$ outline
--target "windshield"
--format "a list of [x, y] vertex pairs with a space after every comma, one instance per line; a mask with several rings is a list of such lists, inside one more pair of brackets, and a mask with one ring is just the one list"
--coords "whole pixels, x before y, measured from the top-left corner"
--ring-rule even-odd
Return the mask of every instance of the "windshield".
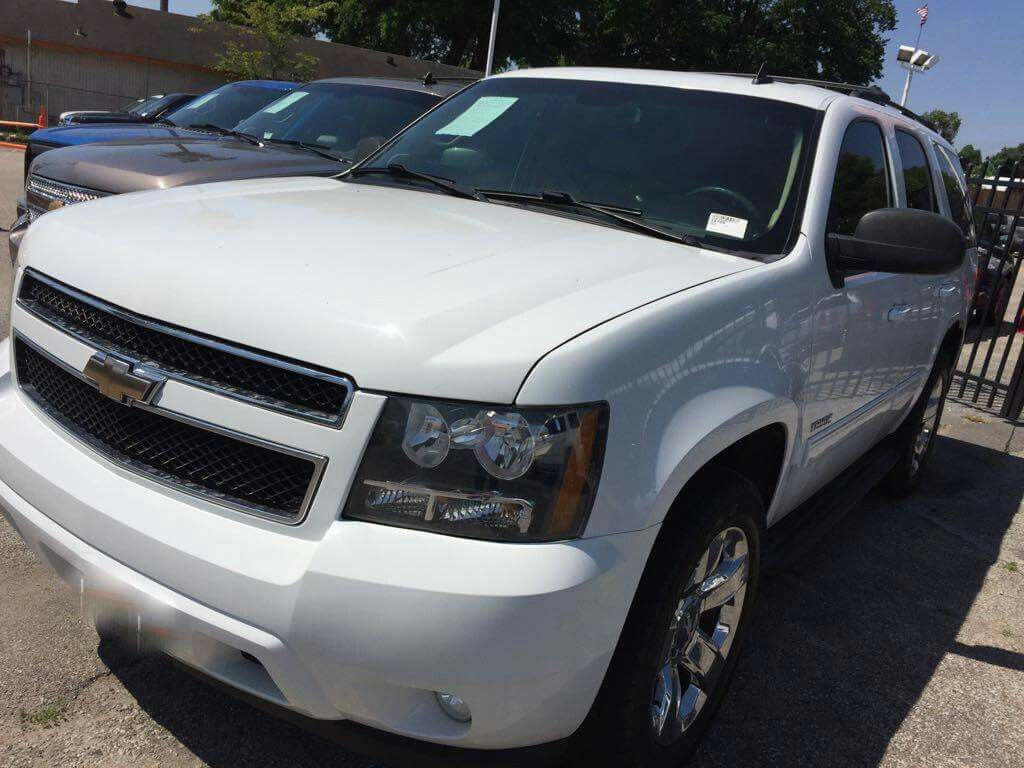
[[[792, 233], [815, 114], [811, 109], [767, 99], [656, 86], [539, 78], [496, 78], [468, 88], [419, 121], [361, 168], [383, 168], [392, 165], [453, 181], [465, 188], [525, 194], [566, 193], [571, 199], [620, 209], [666, 231], [700, 238], [703, 242], [739, 251], [772, 254], [784, 252]], [[411, 185], [408, 179], [368, 173], [356, 177], [365, 182]]]
[[319, 83], [304, 86], [279, 99], [237, 125], [237, 130], [264, 140], [302, 143], [318, 147], [349, 160], [367, 155], [423, 112], [438, 102], [439, 98], [431, 94], [398, 88], [350, 84]]
[[139, 115], [144, 113], [146, 109], [157, 101], [159, 97], [150, 97], [141, 99], [134, 100], [123, 106], [118, 110], [119, 112], [134, 115]]
[[197, 98], [171, 113], [165, 120], [181, 127], [213, 125], [225, 130], [231, 130], [242, 120], [282, 95], [280, 88], [272, 88], [251, 84], [240, 84], [236, 83], [223, 86]]

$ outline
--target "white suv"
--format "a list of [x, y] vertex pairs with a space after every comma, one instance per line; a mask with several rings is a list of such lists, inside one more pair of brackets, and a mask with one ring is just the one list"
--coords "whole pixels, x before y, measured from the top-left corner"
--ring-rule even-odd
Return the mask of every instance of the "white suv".
[[11, 339], [0, 345], [0, 503], [23, 538], [80, 592], [89, 613], [234, 688], [307, 717], [474, 751], [549, 745], [544, 752], [594, 750], [628, 765], [671, 765], [694, 747], [725, 693], [756, 599], [762, 534], [880, 443], [891, 451], [889, 487], [905, 493], [918, 481], [935, 433], [969, 303], [972, 235], [962, 173], [949, 143], [875, 92], [731, 76], [630, 70], [556, 69], [515, 72], [476, 83], [434, 109], [345, 176], [232, 182], [98, 200], [48, 215], [25, 233], [17, 259]]

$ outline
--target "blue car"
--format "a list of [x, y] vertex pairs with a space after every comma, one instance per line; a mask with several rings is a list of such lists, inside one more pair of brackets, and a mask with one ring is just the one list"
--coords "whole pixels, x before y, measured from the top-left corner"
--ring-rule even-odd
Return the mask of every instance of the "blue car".
[[32, 160], [40, 154], [54, 148], [94, 143], [140, 139], [148, 140], [172, 138], [215, 138], [230, 133], [236, 124], [296, 87], [298, 83], [264, 80], [251, 80], [227, 84], [194, 99], [155, 124], [129, 123], [70, 126], [39, 129], [29, 136], [25, 157], [25, 174], [27, 178]]

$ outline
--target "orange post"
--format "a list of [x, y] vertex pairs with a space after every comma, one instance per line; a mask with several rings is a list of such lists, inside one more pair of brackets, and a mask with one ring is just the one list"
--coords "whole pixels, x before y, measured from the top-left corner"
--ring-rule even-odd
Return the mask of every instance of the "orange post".
[[45, 105], [41, 106], [41, 107], [37, 122], [39, 128], [43, 128], [47, 127], [47, 113]]

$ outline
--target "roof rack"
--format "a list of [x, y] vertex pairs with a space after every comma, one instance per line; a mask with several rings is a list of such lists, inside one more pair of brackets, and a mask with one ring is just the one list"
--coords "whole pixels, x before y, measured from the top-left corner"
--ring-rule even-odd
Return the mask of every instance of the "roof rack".
[[765, 74], [766, 67], [763, 63], [757, 74], [753, 75], [745, 73], [713, 73], [731, 76], [750, 78], [753, 84], [761, 84], [775, 82], [809, 85], [824, 88], [867, 100], [885, 106], [892, 107], [904, 115], [920, 123], [931, 130], [938, 132], [934, 124], [917, 114], [892, 100], [890, 96], [878, 86], [867, 86], [841, 82], [837, 82], [807, 78], [772, 75]]

